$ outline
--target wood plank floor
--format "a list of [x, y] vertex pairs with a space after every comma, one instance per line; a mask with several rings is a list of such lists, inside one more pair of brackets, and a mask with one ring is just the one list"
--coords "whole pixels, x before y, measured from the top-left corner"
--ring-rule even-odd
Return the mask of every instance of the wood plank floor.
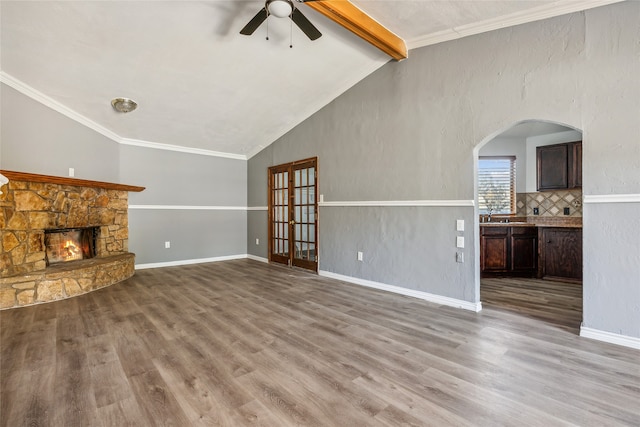
[[483, 307], [490, 307], [497, 310], [505, 310], [513, 312], [557, 326], [578, 334], [582, 320], [582, 284], [523, 278], [482, 278], [480, 290]]
[[334, 426], [640, 426], [640, 351], [580, 338], [576, 333], [580, 319], [558, 307], [543, 316], [530, 307], [524, 313], [497, 303], [508, 291], [483, 287], [484, 310], [477, 314], [248, 260], [235, 261], [139, 271], [125, 282], [69, 300], [0, 312], [1, 344], [0, 420], [2, 426]]

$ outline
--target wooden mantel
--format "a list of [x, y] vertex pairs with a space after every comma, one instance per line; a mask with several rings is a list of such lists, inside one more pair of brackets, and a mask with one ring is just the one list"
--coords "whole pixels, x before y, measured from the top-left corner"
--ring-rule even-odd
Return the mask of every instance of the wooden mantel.
[[0, 170], [0, 173], [10, 180], [30, 182], [50, 183], [53, 184], [100, 188], [110, 190], [134, 192], [142, 192], [146, 187], [135, 186], [113, 183], [80, 179], [69, 177], [60, 177], [4, 170]]

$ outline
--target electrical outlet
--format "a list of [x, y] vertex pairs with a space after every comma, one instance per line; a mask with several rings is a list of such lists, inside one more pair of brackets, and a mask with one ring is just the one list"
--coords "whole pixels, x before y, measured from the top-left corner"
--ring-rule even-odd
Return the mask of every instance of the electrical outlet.
[[565, 207], [563, 210], [563, 214], [566, 215], [570, 215], [570, 209], [569, 207]]
[[464, 263], [464, 253], [462, 252], [456, 252], [456, 262], [459, 263]]
[[68, 176], [70, 177], [74, 177], [75, 175], [75, 169], [73, 168], [69, 168], [68, 171]]
[[533, 214], [535, 215], [539, 215], [539, 209], [538, 207], [534, 207], [533, 210]]
[[259, 238], [256, 238], [255, 240], [255, 244], [258, 245], [259, 245]]
[[456, 247], [459, 248], [464, 248], [464, 237], [462, 236], [457, 236], [456, 239]]
[[358, 251], [357, 254], [357, 260], [359, 261], [363, 261], [363, 252]]
[[168, 249], [170, 248], [170, 241], [165, 241], [165, 248]]

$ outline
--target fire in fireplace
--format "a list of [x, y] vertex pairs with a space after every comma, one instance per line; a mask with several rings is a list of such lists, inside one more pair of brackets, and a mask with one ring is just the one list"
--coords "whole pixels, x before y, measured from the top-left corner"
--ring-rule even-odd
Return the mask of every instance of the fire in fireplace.
[[99, 227], [86, 227], [88, 228], [62, 229], [45, 230], [45, 239], [46, 257], [47, 265], [64, 262], [86, 259], [95, 257], [95, 244]]

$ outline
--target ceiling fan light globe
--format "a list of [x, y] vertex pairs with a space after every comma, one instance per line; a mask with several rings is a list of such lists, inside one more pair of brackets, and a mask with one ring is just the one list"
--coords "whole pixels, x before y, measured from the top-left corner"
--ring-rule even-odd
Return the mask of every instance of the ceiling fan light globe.
[[293, 9], [292, 5], [289, 1], [281, 0], [274, 0], [268, 3], [268, 8], [269, 14], [273, 15], [277, 17], [282, 18], [289, 17], [291, 14]]

